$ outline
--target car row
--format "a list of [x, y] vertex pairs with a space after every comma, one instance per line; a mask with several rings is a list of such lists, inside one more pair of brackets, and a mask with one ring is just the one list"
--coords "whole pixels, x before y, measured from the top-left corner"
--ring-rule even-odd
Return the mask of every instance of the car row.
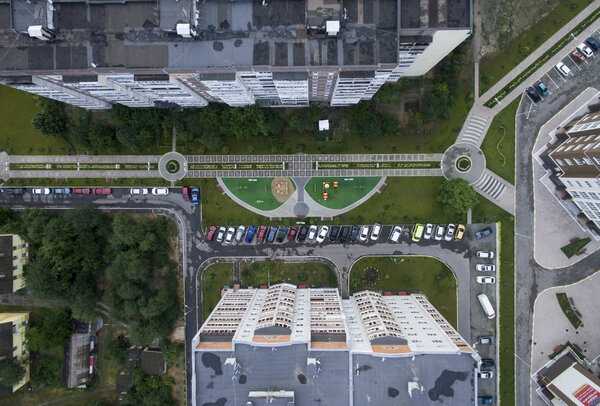
[[465, 232], [465, 226], [461, 224], [457, 225], [451, 223], [446, 226], [442, 225], [434, 225], [428, 222], [426, 225], [420, 224], [415, 224], [412, 230], [411, 239], [414, 242], [418, 242], [422, 239], [428, 240], [433, 239], [437, 241], [459, 241], [463, 239]]

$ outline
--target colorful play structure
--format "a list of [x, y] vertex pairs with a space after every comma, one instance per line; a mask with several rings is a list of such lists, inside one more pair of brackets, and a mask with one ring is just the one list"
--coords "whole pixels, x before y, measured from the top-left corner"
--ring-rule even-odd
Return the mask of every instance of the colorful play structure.
[[323, 190], [322, 194], [323, 200], [327, 200], [329, 197], [329, 190], [331, 186], [333, 186], [337, 193], [337, 189], [339, 185], [340, 184], [336, 181], [331, 182], [327, 181], [328, 182], [323, 182]]

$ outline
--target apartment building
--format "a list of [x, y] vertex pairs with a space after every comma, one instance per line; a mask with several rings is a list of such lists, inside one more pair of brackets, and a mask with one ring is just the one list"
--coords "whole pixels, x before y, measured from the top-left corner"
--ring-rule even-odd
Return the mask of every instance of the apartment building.
[[25, 281], [23, 275], [23, 266], [28, 263], [28, 245], [19, 235], [11, 234], [0, 235], [0, 293], [13, 293], [25, 287]]
[[444, 398], [444, 404], [462, 406], [475, 403], [473, 382], [480, 357], [431, 304], [423, 294], [362, 291], [343, 301], [335, 288], [308, 288], [284, 283], [258, 289], [225, 290], [219, 303], [204, 323], [192, 341], [194, 352], [192, 397], [195, 405], [213, 404], [221, 399], [235, 398], [238, 403], [261, 404], [268, 398], [277, 404], [312, 405], [315, 398], [328, 405], [375, 404], [379, 405], [411, 403], [417, 405], [432, 404], [432, 389], [447, 392], [439, 386], [444, 369], [455, 371], [462, 379], [453, 383], [454, 394]]
[[9, 396], [28, 382], [30, 378], [30, 368], [28, 360], [29, 358], [25, 337], [25, 333], [29, 319], [29, 313], [25, 312], [17, 313], [0, 313], [0, 367], [5, 360], [14, 359], [24, 362], [26, 372], [21, 382], [12, 387], [6, 386], [0, 383], [0, 396]]
[[115, 1], [75, 0], [29, 0], [24, 2], [0, 1], [0, 51], [5, 57], [0, 59], [0, 83], [87, 109], [106, 109], [117, 103], [133, 107], [202, 107], [211, 101], [238, 107], [258, 102], [261, 106], [285, 107], [305, 106], [312, 102], [341, 106], [354, 104], [371, 98], [384, 83], [397, 81], [402, 76], [422, 76], [471, 34], [471, 0], [273, 0], [259, 1], [131, 0]]

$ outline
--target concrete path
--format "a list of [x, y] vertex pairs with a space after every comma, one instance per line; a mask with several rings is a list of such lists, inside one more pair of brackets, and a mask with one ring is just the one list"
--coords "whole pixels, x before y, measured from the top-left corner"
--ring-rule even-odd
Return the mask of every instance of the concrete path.
[[515, 187], [504, 179], [488, 169], [486, 169], [483, 174], [483, 175], [477, 182], [473, 184], [474, 189], [480, 194], [500, 207], [509, 213], [513, 215], [515, 214]]

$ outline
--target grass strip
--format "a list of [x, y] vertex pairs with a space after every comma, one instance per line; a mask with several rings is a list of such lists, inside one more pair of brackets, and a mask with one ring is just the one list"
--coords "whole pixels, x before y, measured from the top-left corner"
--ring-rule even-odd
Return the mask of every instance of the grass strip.
[[330, 162], [332, 163], [324, 162], [313, 163], [315, 169], [421, 169], [440, 168], [440, 161], [434, 161], [432, 162]]
[[583, 325], [582, 321], [580, 319], [577, 315], [572, 307], [566, 294], [567, 293], [556, 293], [557, 300], [563, 312], [569, 321], [575, 329]]
[[569, 258], [579, 254], [582, 249], [591, 241], [591, 238], [587, 238], [579, 239], [565, 246], [561, 247], [561, 249], [565, 255]]

